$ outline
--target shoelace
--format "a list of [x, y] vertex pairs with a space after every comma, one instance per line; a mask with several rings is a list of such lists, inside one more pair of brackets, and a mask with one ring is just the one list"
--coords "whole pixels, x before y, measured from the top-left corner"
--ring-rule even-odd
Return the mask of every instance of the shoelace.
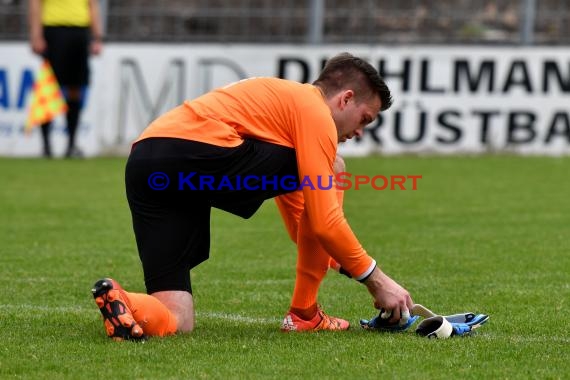
[[321, 326], [327, 329], [328, 329], [329, 326], [333, 326], [335, 330], [336, 329], [340, 329], [340, 324], [336, 319], [332, 318], [319, 309], [318, 312], [319, 316], [321, 317], [321, 321], [314, 327], [316, 328], [321, 327]]

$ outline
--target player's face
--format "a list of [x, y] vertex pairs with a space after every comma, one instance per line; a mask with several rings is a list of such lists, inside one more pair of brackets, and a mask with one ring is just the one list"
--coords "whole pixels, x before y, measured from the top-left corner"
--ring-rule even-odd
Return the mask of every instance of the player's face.
[[343, 142], [356, 136], [362, 136], [363, 134], [364, 127], [374, 121], [380, 111], [381, 103], [379, 96], [375, 96], [360, 102], [356, 102], [354, 96], [349, 92], [347, 96], [341, 97], [340, 108], [336, 115], [335, 121], [337, 128], [339, 142]]

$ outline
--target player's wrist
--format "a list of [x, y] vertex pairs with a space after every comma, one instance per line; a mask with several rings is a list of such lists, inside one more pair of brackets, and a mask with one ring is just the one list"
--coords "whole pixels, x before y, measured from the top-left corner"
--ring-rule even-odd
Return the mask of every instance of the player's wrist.
[[375, 265], [374, 269], [366, 279], [361, 282], [367, 287], [370, 292], [374, 295], [383, 288], [384, 284], [383, 272]]
[[375, 272], [377, 268], [376, 264], [375, 264], [372, 271], [364, 277], [358, 280], [358, 281], [362, 283], [366, 283], [370, 278], [374, 272]]
[[367, 270], [361, 274], [355, 277], [356, 280], [364, 284], [377, 269], [377, 265], [375, 260], [372, 260]]

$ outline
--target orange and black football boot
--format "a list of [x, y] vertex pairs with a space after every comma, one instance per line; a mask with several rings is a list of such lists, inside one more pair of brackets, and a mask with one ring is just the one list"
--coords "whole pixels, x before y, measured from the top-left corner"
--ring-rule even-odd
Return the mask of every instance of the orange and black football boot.
[[107, 277], [96, 282], [92, 288], [92, 292], [96, 303], [103, 317], [105, 327], [107, 335], [115, 340], [144, 340], [145, 338], [143, 330], [140, 325], [136, 322], [129, 307], [129, 301], [126, 293], [116, 281]]

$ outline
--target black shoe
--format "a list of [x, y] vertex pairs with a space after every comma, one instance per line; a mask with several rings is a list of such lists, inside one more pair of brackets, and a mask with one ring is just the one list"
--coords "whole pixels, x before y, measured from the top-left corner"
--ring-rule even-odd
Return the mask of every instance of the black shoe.
[[43, 153], [43, 157], [49, 159], [53, 158], [53, 157], [50, 146], [48, 145], [46, 146], [44, 146]]
[[85, 157], [84, 153], [78, 148], [76, 147], [71, 147], [70, 149], [69, 147], [65, 154], [65, 158], [76, 159], [81, 159]]

